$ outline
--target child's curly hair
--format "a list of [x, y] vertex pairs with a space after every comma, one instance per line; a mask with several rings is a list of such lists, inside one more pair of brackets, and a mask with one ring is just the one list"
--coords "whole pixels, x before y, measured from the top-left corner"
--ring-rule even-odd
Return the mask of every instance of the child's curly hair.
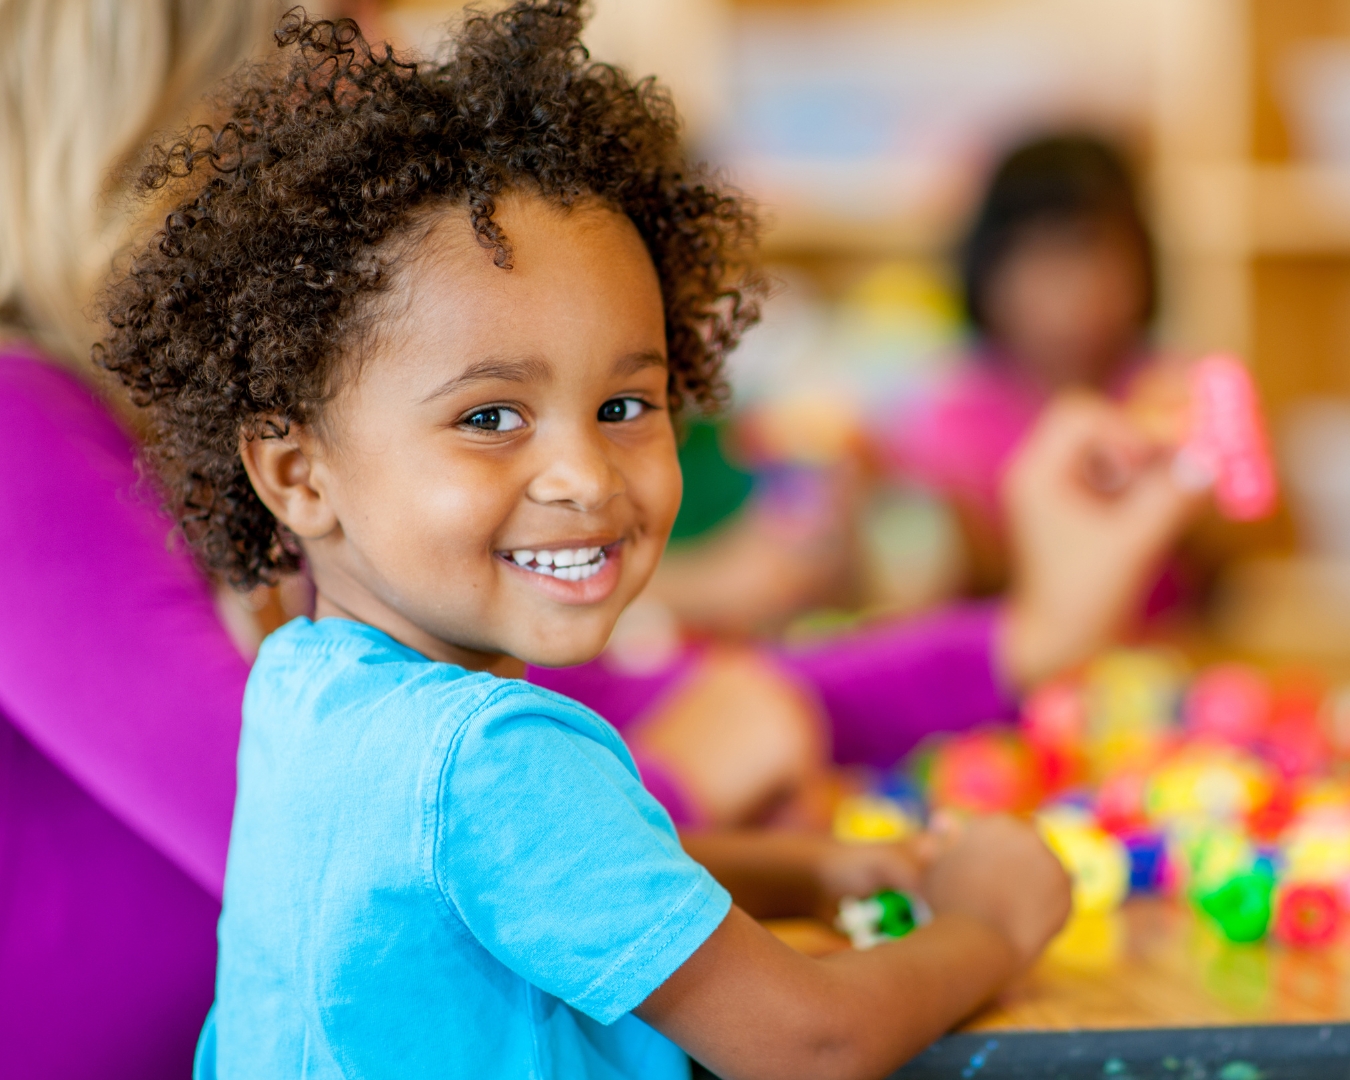
[[256, 497], [239, 457], [239, 439], [283, 434], [293, 423], [312, 423], [335, 390], [337, 363], [367, 305], [389, 281], [388, 246], [434, 200], [465, 205], [478, 238], [508, 270], [511, 244], [493, 219], [496, 198], [521, 187], [563, 204], [595, 197], [631, 217], [653, 258], [664, 298], [674, 407], [707, 410], [724, 399], [723, 358], [757, 317], [765, 282], [754, 261], [757, 224], [747, 201], [684, 159], [670, 96], [651, 79], [635, 82], [615, 67], [591, 62], [580, 40], [583, 4], [566, 0], [519, 0], [501, 12], [467, 16], [445, 62], [409, 63], [366, 43], [353, 21], [313, 21], [297, 8], [285, 15], [275, 35], [289, 63], [250, 68], [234, 78], [223, 98], [226, 119], [155, 150], [140, 179], [143, 192], [180, 185], [185, 189], [151, 244], [114, 279], [107, 292], [108, 338], [95, 349], [95, 362], [118, 375], [149, 419], [149, 457], [165, 486], [171, 510], [204, 566], [244, 588], [299, 568], [299, 545]]

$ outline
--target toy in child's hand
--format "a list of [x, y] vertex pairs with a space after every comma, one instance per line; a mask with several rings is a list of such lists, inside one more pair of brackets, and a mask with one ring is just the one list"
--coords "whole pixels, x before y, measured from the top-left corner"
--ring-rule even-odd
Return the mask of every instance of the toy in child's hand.
[[1235, 357], [1214, 354], [1196, 362], [1191, 372], [1190, 428], [1180, 453], [1214, 478], [1214, 498], [1221, 513], [1234, 520], [1249, 521], [1265, 517], [1274, 509], [1277, 484], [1255, 387], [1245, 366]]
[[932, 919], [931, 911], [921, 899], [891, 890], [884, 890], [867, 899], [845, 897], [840, 903], [836, 927], [849, 937], [854, 949], [867, 949], [884, 941], [901, 938]]

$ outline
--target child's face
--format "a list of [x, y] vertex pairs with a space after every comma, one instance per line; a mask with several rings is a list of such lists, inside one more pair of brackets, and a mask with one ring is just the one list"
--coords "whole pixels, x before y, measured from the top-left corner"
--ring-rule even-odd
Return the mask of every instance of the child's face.
[[1017, 241], [991, 280], [987, 301], [989, 335], [1033, 378], [1051, 388], [1077, 384], [1098, 384], [1109, 378], [1138, 340], [1144, 316], [1146, 283], [1140, 254], [1132, 238], [1121, 228], [1108, 224], [1036, 225]]
[[401, 268], [386, 317], [375, 326], [358, 371], [349, 377], [302, 451], [313, 496], [289, 525], [301, 536], [319, 593], [318, 614], [344, 614], [378, 626], [428, 656], [506, 672], [500, 654], [546, 666], [587, 661], [603, 647], [619, 614], [643, 587], [657, 564], [680, 503], [681, 479], [667, 398], [665, 315], [657, 275], [642, 240], [627, 217], [591, 204], [564, 211], [535, 197], [503, 198], [496, 217], [512, 245], [512, 270], [499, 269], [473, 236], [464, 210], [446, 211], [411, 263]]

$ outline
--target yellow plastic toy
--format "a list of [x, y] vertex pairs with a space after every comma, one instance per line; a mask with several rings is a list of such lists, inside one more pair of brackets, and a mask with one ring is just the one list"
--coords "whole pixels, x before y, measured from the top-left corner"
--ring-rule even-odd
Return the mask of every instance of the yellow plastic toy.
[[843, 798], [836, 808], [833, 818], [833, 834], [838, 841], [849, 843], [873, 843], [899, 841], [919, 831], [919, 824], [894, 800], [875, 795], [854, 795]]
[[1285, 835], [1282, 846], [1286, 880], [1293, 882], [1340, 883], [1350, 881], [1350, 821], [1327, 816], [1310, 818], [1293, 826]]
[[1153, 772], [1145, 797], [1145, 809], [1150, 819], [1157, 823], [1167, 825], [1185, 821], [1200, 822], [1237, 822], [1270, 800], [1273, 788], [1271, 771], [1262, 761], [1238, 749], [1222, 745], [1196, 743], [1179, 750]]
[[1072, 880], [1072, 901], [1075, 914], [1112, 912], [1123, 900], [1129, 891], [1130, 869], [1128, 852], [1120, 840], [1098, 827], [1086, 813], [1068, 809], [1053, 809], [1037, 816], [1037, 826], [1046, 843], [1061, 861]]
[[1118, 650], [1103, 655], [1088, 668], [1085, 683], [1088, 723], [1088, 755], [1098, 777], [1126, 768], [1148, 766], [1158, 756], [1172, 732], [1185, 669], [1180, 660], [1166, 652], [1150, 650]]

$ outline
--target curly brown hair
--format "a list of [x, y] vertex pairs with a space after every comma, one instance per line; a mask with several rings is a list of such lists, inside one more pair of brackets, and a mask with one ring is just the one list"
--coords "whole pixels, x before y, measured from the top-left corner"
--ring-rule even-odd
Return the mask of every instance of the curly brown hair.
[[171, 511], [205, 568], [244, 588], [300, 568], [299, 544], [257, 499], [239, 457], [239, 438], [271, 437], [316, 420], [336, 389], [339, 356], [352, 351], [376, 296], [389, 284], [398, 246], [422, 208], [447, 202], [466, 207], [476, 235], [502, 269], [510, 269], [511, 246], [493, 217], [498, 197], [521, 187], [564, 205], [595, 198], [625, 213], [635, 224], [655, 264], [664, 300], [673, 409], [707, 411], [724, 400], [723, 359], [757, 317], [765, 282], [755, 262], [756, 219], [748, 202], [706, 170], [685, 160], [670, 95], [651, 79], [635, 81], [615, 67], [591, 61], [580, 40], [583, 4], [566, 0], [520, 0], [499, 13], [467, 15], [445, 60], [413, 63], [366, 43], [354, 22], [312, 20], [299, 8], [285, 15], [276, 33], [283, 61], [239, 72], [220, 97], [222, 120], [153, 150], [139, 182], [145, 194], [182, 186], [160, 232], [111, 282], [106, 297], [109, 336], [95, 350], [95, 362], [119, 376], [148, 418], [148, 458], [163, 484]]

